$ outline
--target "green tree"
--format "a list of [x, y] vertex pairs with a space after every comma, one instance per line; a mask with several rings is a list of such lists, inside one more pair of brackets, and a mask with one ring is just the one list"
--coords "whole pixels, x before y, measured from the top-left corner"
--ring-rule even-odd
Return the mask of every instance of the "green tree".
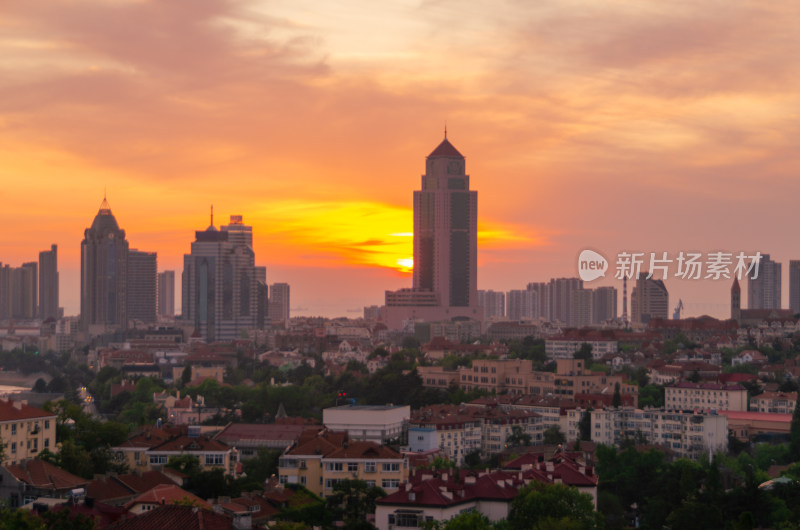
[[532, 438], [530, 434], [526, 433], [522, 427], [518, 425], [514, 425], [512, 428], [512, 433], [507, 437], [506, 442], [506, 446], [510, 448], [521, 446], [527, 446], [531, 445]]
[[800, 460], [800, 399], [798, 399], [794, 410], [790, 426], [790, 454], [793, 461], [797, 461]]
[[366, 520], [366, 516], [375, 512], [375, 500], [386, 495], [385, 491], [376, 486], [368, 486], [364, 480], [352, 480], [346, 479], [338, 482], [333, 486], [333, 493], [326, 498], [326, 506], [336, 520], [344, 521], [347, 527], [356, 528]]
[[620, 390], [620, 382], [615, 383], [614, 392], [612, 399], [612, 407], [619, 408], [622, 404], [622, 400]]
[[509, 514], [508, 521], [510, 528], [514, 530], [573, 528], [583, 530], [599, 529], [603, 527], [602, 518], [594, 509], [594, 505], [591, 495], [579, 492], [576, 488], [569, 487], [562, 484], [549, 484], [538, 482], [533, 482], [528, 486], [521, 490], [512, 502]]
[[567, 440], [565, 436], [558, 425], [553, 425], [546, 429], [543, 434], [543, 438], [544, 444], [549, 445], [555, 445], [563, 443]]
[[278, 462], [281, 452], [262, 447], [258, 449], [256, 456], [246, 459], [242, 461], [244, 473], [247, 475], [248, 479], [263, 483], [271, 476], [277, 472], [278, 466]]
[[468, 512], [461, 513], [447, 521], [441, 526], [442, 530], [488, 530], [493, 528], [494, 526], [489, 520], [487, 516], [478, 511], [470, 511]]
[[580, 347], [574, 354], [574, 359], [580, 359], [585, 360], [586, 364], [590, 363], [593, 359], [592, 352], [592, 348], [591, 344], [587, 343], [582, 343]]
[[182, 386], [184, 386], [189, 385], [187, 384], [191, 382], [191, 373], [192, 375], [191, 365], [187, 363], [184, 368], [181, 375], [181, 380]]
[[589, 408], [585, 411], [584, 411], [578, 424], [579, 434], [579, 441], [591, 441], [591, 413], [593, 409]]

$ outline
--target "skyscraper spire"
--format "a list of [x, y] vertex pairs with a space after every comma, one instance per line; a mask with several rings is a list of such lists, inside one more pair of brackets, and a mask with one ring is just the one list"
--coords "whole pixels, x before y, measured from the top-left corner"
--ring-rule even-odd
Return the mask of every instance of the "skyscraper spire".
[[213, 218], [213, 203], [210, 208], [210, 225], [212, 226], [214, 225]]
[[447, 125], [445, 121], [444, 130], [444, 138], [446, 141], [447, 137]]

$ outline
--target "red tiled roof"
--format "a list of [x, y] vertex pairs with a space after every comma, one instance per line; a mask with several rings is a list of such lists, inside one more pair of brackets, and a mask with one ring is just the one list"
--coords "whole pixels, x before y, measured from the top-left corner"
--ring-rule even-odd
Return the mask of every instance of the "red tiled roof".
[[228, 516], [190, 506], [165, 505], [128, 520], [117, 522], [107, 528], [115, 530], [150, 530], [155, 529], [178, 530], [230, 530], [232, 526], [232, 519]]
[[40, 418], [55, 418], [56, 414], [47, 412], [41, 409], [25, 404], [19, 401], [0, 399], [0, 421], [13, 421]]
[[160, 471], [152, 470], [140, 474], [134, 473], [104, 477], [91, 481], [87, 486], [87, 497], [99, 500], [117, 499], [139, 494], [147, 491], [159, 485], [175, 485], [175, 481], [165, 474]]
[[56, 466], [42, 460], [36, 459], [23, 461], [19, 464], [5, 466], [6, 470], [10, 473], [17, 479], [33, 487], [44, 489], [60, 490], [77, 488], [87, 484], [87, 480], [72, 474]]
[[226, 427], [226, 428], [214, 437], [226, 443], [232, 443], [244, 440], [292, 441], [297, 440], [305, 428], [305, 426], [300, 424], [251, 424], [233, 423]]
[[389, 448], [373, 442], [363, 441], [352, 441], [347, 444], [326, 455], [326, 458], [332, 459], [341, 458], [364, 458], [387, 459], [402, 459], [401, 454]]
[[128, 509], [138, 504], [162, 504], [166, 505], [173, 504], [180, 501], [190, 501], [197, 506], [204, 508], [209, 509], [210, 505], [200, 498], [174, 484], [163, 484], [154, 487], [138, 496], [126, 504], [124, 508]]
[[183, 451], [187, 452], [198, 451], [209, 452], [207, 451], [222, 452], [230, 451], [230, 447], [222, 443], [212, 439], [207, 439], [203, 437], [190, 437], [186, 435], [182, 435], [168, 440], [156, 446], [150, 448], [150, 451]]

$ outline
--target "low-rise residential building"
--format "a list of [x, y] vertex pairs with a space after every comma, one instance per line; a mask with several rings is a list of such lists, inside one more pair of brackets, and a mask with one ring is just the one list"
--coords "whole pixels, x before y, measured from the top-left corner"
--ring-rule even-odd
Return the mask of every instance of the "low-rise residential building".
[[766, 391], [761, 394], [750, 398], [750, 411], [766, 413], [789, 414], [793, 414], [797, 400], [798, 392], [772, 392]]
[[29, 405], [24, 401], [14, 401], [0, 398], [0, 440], [4, 448], [4, 458], [0, 465], [11, 464], [16, 464], [24, 460], [37, 457], [42, 450], [47, 449], [52, 452], [57, 452], [55, 441], [57, 415]]
[[726, 449], [728, 442], [728, 419], [725, 415], [677, 411], [666, 409], [637, 409], [629, 407], [591, 411], [591, 422], [592, 442], [610, 445], [616, 445], [625, 440], [632, 440], [666, 447], [681, 457], [697, 459], [704, 455]]
[[[616, 339], [601, 338], [597, 336], [576, 337], [568, 334], [554, 337], [548, 337], [545, 341], [545, 352], [548, 360], [561, 359], [570, 359], [574, 358], [574, 354], [580, 350], [584, 344], [590, 344], [593, 360], [599, 360], [609, 354], [615, 354], [618, 350], [618, 343]], [[602, 332], [597, 331], [596, 334], [600, 335]]]
[[302, 433], [296, 444], [286, 450], [279, 460], [279, 480], [281, 484], [301, 484], [316, 494], [324, 497], [331, 494], [336, 483], [345, 479], [357, 479], [366, 481], [368, 485], [381, 487], [388, 492], [396, 491], [401, 483], [408, 478], [408, 463], [401, 454], [387, 447], [369, 441], [351, 441], [346, 433], [323, 430], [311, 429]]
[[791, 428], [792, 414], [784, 414], [764, 412], [722, 411], [719, 413], [727, 418], [730, 432], [740, 441], [747, 442], [767, 441], [772, 442], [784, 442], [788, 441]]
[[340, 405], [323, 409], [323, 424], [332, 431], [346, 431], [351, 440], [371, 441], [380, 444], [404, 438], [404, 431], [410, 416], [410, 409], [408, 405], [403, 406], [385, 405]]
[[746, 388], [738, 384], [728, 385], [717, 383], [694, 383], [685, 381], [671, 384], [665, 387], [665, 407], [669, 409], [682, 410], [698, 409], [703, 410], [721, 410], [748, 411], [748, 397]]
[[488, 406], [478, 402], [465, 405], [434, 405], [415, 411], [409, 423], [409, 451], [414, 452], [427, 452], [438, 448], [449, 459], [459, 466], [463, 465], [465, 455], [478, 450], [483, 458], [501, 452], [506, 446], [507, 440], [518, 430], [520, 434], [529, 436], [532, 444], [542, 443], [543, 431], [540, 416], [532, 411], [507, 407]]
[[35, 501], [38, 497], [65, 498], [74, 490], [85, 487], [89, 481], [72, 474], [54, 465], [39, 459], [31, 459], [15, 464], [11, 464], [0, 467], [0, 499], [4, 500], [12, 509]]
[[307, 427], [301, 424], [281, 423], [255, 424], [231, 423], [213, 438], [230, 447], [235, 447], [239, 452], [242, 460], [256, 456], [258, 449], [263, 448], [282, 451], [289, 447], [296, 442], [300, 435]]

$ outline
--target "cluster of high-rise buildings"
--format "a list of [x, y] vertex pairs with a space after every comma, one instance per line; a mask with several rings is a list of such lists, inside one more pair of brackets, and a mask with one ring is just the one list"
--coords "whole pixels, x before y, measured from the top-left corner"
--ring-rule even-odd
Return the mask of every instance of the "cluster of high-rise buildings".
[[57, 262], [57, 245], [53, 244], [51, 249], [39, 252], [39, 261], [23, 263], [20, 267], [13, 267], [0, 263], [0, 320], [11, 319], [41, 319], [56, 318], [60, 317], [59, 300], [59, 282]]
[[[266, 322], [289, 320], [289, 285], [274, 283], [272, 300], [266, 280], [266, 268], [255, 264], [252, 227], [244, 224], [242, 215], [232, 215], [228, 225], [214, 226], [212, 212], [211, 223], [205, 230], [197, 231], [189, 254], [184, 255], [184, 268], [181, 280], [182, 290], [182, 320], [192, 325], [199, 336], [208, 341], [237, 339], [243, 332], [263, 328]], [[175, 272], [170, 270], [157, 273], [157, 253], [130, 249], [124, 231], [120, 229], [105, 198], [91, 227], [86, 230], [81, 253], [81, 322], [84, 329], [98, 333], [110, 328], [127, 328], [131, 322], [154, 323], [160, 317], [172, 317], [175, 311]]]
[[[265, 323], [289, 323], [289, 284], [279, 283], [267, 286], [266, 269], [255, 265], [252, 227], [245, 225], [241, 215], [231, 215], [229, 224], [216, 227], [212, 224], [205, 230], [197, 231], [189, 254], [184, 255], [184, 269], [182, 277], [182, 321], [192, 326], [202, 338], [210, 341], [237, 339], [245, 331], [264, 328]], [[91, 225], [85, 230], [81, 246], [80, 304], [80, 329], [89, 336], [153, 324], [175, 318], [175, 270], [158, 271], [157, 253], [131, 248], [105, 197]], [[52, 244], [51, 249], [40, 253], [38, 262], [23, 263], [19, 268], [0, 264], [0, 320], [58, 319], [64, 315], [59, 306], [59, 286], [57, 246]]]

